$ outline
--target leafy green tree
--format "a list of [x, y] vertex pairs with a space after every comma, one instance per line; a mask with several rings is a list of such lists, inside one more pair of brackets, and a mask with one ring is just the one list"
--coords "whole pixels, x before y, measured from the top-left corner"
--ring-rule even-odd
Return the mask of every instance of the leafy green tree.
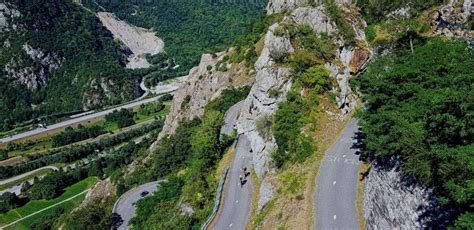
[[20, 204], [20, 200], [16, 195], [16, 194], [8, 192], [6, 192], [1, 195], [0, 196], [0, 213], [3, 213], [15, 208], [19, 206]]
[[366, 102], [366, 111], [362, 113], [362, 130], [366, 135], [364, 157], [378, 159], [388, 157], [396, 157], [402, 160], [404, 172], [415, 178], [421, 183], [433, 188], [440, 198], [439, 202], [448, 207], [453, 207], [453, 216], [465, 213], [456, 223], [463, 227], [471, 214], [474, 192], [472, 185], [474, 170], [472, 163], [474, 159], [474, 121], [472, 117], [474, 109], [474, 94], [472, 68], [474, 64], [474, 53], [464, 41], [451, 41], [440, 38], [433, 38], [422, 44], [417, 45], [412, 52], [406, 48], [396, 50], [393, 55], [380, 58], [371, 64], [366, 72], [353, 83], [360, 88]]

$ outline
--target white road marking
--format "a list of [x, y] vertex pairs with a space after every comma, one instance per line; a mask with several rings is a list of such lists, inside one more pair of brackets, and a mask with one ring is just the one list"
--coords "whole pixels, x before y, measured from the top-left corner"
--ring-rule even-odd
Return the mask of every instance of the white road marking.
[[336, 214], [335, 216], [334, 214], [333, 219], [336, 220], [337, 218]]
[[347, 157], [345, 156], [347, 155], [343, 155], [343, 158]]
[[336, 183], [336, 181], [333, 181], [333, 185], [337, 184]]
[[230, 225], [229, 223], [229, 227], [232, 228], [233, 224], [232, 222]]
[[238, 203], [240, 201], [236, 200], [235, 203]]

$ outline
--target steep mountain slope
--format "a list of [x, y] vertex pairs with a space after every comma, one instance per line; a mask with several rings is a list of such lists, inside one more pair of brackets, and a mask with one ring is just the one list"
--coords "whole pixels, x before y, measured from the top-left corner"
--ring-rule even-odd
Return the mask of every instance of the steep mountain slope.
[[2, 9], [0, 13], [3, 22], [1, 26], [0, 42], [2, 46], [0, 58], [1, 73], [0, 88], [0, 118], [3, 122], [0, 129], [5, 130], [18, 123], [42, 116], [93, 108], [104, 105], [117, 103], [133, 99], [140, 95], [139, 80], [130, 72], [122, 70], [125, 64], [125, 58], [119, 46], [114, 42], [111, 34], [103, 27], [98, 19], [88, 13], [78, 6], [69, 1], [39, 0], [31, 1], [14, 0], [1, 3]]
[[103, 11], [113, 12], [120, 18], [132, 24], [146, 28], [151, 28], [156, 32], [159, 37], [163, 39], [166, 45], [166, 51], [170, 57], [175, 58], [177, 63], [183, 70], [187, 71], [194, 66], [198, 64], [199, 58], [203, 53], [226, 49], [230, 45], [234, 42], [236, 38], [245, 32], [253, 21], [260, 19], [261, 12], [265, 6], [268, 0], [224, 1], [210, 1], [200, 0], [190, 1], [186, 0], [168, 1], [135, 1], [81, 0], [82, 4], [98, 12]]
[[[230, 227], [247, 225], [248, 229], [310, 229], [319, 226], [314, 215], [313, 198], [318, 184], [316, 177], [322, 161], [353, 161], [353, 157], [343, 160], [324, 156], [325, 152], [338, 140], [373, 166], [360, 178], [366, 178], [360, 190], [365, 192], [358, 211], [360, 227], [365, 226], [369, 229], [439, 227], [455, 224], [460, 228], [472, 228], [472, 72], [472, 2], [452, 0], [447, 3], [443, 1], [356, 1], [286, 0], [270, 0], [267, 6], [267, 15], [255, 24], [250, 32], [226, 51], [202, 55], [199, 64], [190, 71], [187, 80], [176, 93], [162, 132], [148, 154], [137, 159], [129, 166], [114, 173], [112, 179], [119, 195], [132, 187], [165, 178], [158, 191], [137, 202], [137, 216], [130, 222], [134, 228], [187, 229], [200, 227], [211, 215], [219, 178], [230, 168], [226, 187], [238, 191], [246, 185], [234, 180], [244, 173], [232, 164], [234, 158], [246, 157], [251, 152], [251, 164], [245, 165], [251, 173], [245, 180], [251, 180], [254, 196], [221, 204], [220, 208], [238, 213], [239, 219], [217, 213], [216, 218], [229, 218], [221, 222]], [[118, 3], [113, 8], [122, 17], [144, 22], [150, 12], [137, 5], [126, 7]], [[349, 123], [352, 131], [339, 139], [339, 135], [362, 102], [367, 106], [360, 111], [362, 131], [355, 137], [348, 137], [357, 129], [353, 122]], [[221, 136], [221, 128], [225, 125], [225, 114], [238, 103], [235, 130], [230, 136]], [[243, 207], [252, 207], [250, 218], [245, 219], [249, 210], [232, 210], [237, 202]], [[347, 206], [356, 205], [352, 195], [347, 199]], [[345, 221], [339, 216], [330, 216], [329, 221]], [[237, 151], [245, 145], [245, 157]], [[100, 9], [105, 1], [91, 6]], [[354, 139], [361, 139], [359, 143], [347, 143]]]

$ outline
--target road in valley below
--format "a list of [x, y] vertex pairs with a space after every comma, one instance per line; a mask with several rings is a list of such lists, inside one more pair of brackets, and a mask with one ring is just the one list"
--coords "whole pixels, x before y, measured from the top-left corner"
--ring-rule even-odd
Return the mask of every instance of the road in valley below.
[[210, 229], [220, 230], [225, 229], [246, 229], [247, 222], [250, 216], [252, 196], [253, 187], [250, 175], [246, 179], [247, 181], [242, 187], [238, 176], [243, 175], [242, 168], [246, 166], [249, 172], [253, 171], [252, 162], [252, 157], [250, 141], [248, 139], [246, 135], [240, 135], [237, 144], [236, 142], [235, 156], [224, 186], [222, 204], [214, 221], [214, 224], [211, 224]]
[[128, 224], [130, 220], [134, 217], [136, 211], [135, 204], [138, 200], [142, 199], [141, 193], [145, 191], [149, 192], [148, 196], [149, 195], [158, 190], [159, 183], [158, 181], [154, 182], [151, 182], [137, 187], [130, 190], [125, 193], [118, 199], [113, 208], [113, 212], [119, 214], [123, 220], [122, 225], [117, 230], [123, 230], [128, 229]]
[[115, 110], [119, 110], [123, 108], [128, 109], [132, 108], [158, 100], [162, 95], [153, 97], [123, 105], [102, 111], [96, 113], [90, 114], [72, 119], [61, 122], [48, 126], [45, 128], [39, 128], [21, 133], [6, 137], [0, 139], [0, 143], [5, 143], [37, 135], [42, 133], [51, 131], [56, 129], [63, 128], [82, 122], [88, 121], [93, 119], [102, 117], [108, 114], [113, 112]]
[[357, 212], [355, 204], [356, 200], [358, 181], [359, 157], [357, 148], [353, 147], [357, 141], [356, 136], [359, 128], [357, 124], [357, 120], [352, 119], [347, 125], [342, 135], [334, 146], [326, 152], [325, 156], [318, 173], [317, 182], [317, 190], [314, 197], [314, 222], [315, 224], [314, 229], [323, 230], [329, 229], [334, 230], [338, 229], [343, 230], [350, 230], [359, 228], [357, 216]]
[[22, 178], [30, 175], [38, 171], [45, 169], [59, 170], [59, 168], [55, 166], [44, 166], [46, 167], [39, 168], [20, 175], [16, 176], [6, 179], [0, 181], [0, 185], [3, 185], [11, 182], [16, 181]]

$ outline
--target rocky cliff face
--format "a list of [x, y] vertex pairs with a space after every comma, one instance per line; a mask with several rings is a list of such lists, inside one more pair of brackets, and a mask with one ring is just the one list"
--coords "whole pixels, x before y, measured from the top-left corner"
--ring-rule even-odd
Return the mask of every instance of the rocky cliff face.
[[101, 181], [96, 184], [88, 191], [84, 200], [81, 204], [76, 210], [86, 206], [92, 203], [93, 202], [102, 201], [106, 198], [108, 197], [115, 196], [117, 192], [117, 188], [116, 187], [110, 180], [111, 179], [108, 179]]
[[46, 84], [52, 72], [60, 68], [61, 64], [64, 60], [64, 58], [61, 58], [58, 54], [51, 52], [44, 51], [39, 49], [36, 49], [25, 43], [22, 47], [25, 55], [19, 55], [14, 57], [4, 66], [4, 70], [7, 74], [8, 77], [16, 80], [27, 87], [29, 89], [34, 90]]
[[227, 71], [218, 71], [219, 65], [227, 54], [226, 52], [215, 54], [206, 54], [202, 55], [199, 66], [191, 69], [187, 79], [175, 93], [170, 113], [166, 118], [163, 130], [159, 135], [159, 139], [174, 132], [178, 126], [180, 121], [184, 119], [192, 120], [197, 117], [201, 117], [204, 113], [204, 108], [207, 103], [221, 95], [222, 91], [230, 87], [239, 87], [251, 84], [253, 80], [248, 74], [248, 69], [242, 64], [227, 64]]
[[[271, 26], [265, 36], [263, 49], [255, 65], [257, 73], [256, 81], [253, 86], [249, 95], [245, 101], [237, 124], [238, 132], [248, 137], [251, 142], [253, 153], [253, 162], [255, 171], [258, 177], [262, 180], [258, 204], [259, 210], [272, 198], [273, 190], [272, 184], [264, 177], [268, 172], [272, 172], [271, 153], [277, 147], [274, 138], [261, 137], [256, 129], [256, 122], [267, 116], [272, 116], [278, 108], [278, 103], [286, 100], [286, 95], [292, 85], [290, 68], [280, 66], [275, 59], [276, 56], [292, 54], [294, 51], [288, 34], [275, 33], [280, 23]], [[339, 33], [336, 25], [325, 12], [325, 8], [317, 1], [285, 1], [275, 0], [268, 3], [267, 10], [269, 14], [292, 10], [291, 13], [282, 20], [281, 24], [309, 25], [317, 34], [326, 33], [336, 37], [337, 48], [334, 61], [326, 63], [326, 67], [332, 71], [331, 78], [334, 78], [336, 83], [333, 90], [337, 96], [337, 102], [341, 110], [340, 114], [334, 114], [341, 119], [356, 107], [358, 97], [349, 86], [349, 79], [363, 69], [371, 57], [371, 51], [365, 48], [348, 46], [344, 46], [344, 39]], [[350, 18], [353, 23], [358, 40], [365, 42], [364, 29], [366, 25], [362, 19], [354, 16]], [[278, 91], [276, 96], [269, 92]], [[343, 4], [347, 1], [339, 1]]]
[[431, 20], [431, 24], [435, 29], [434, 33], [437, 35], [443, 35], [449, 37], [466, 37], [472, 39], [474, 38], [474, 31], [470, 29], [469, 21], [471, 16], [474, 12], [474, 4], [472, 0], [450, 0], [449, 3], [442, 7], [432, 16]]
[[423, 217], [427, 209], [435, 205], [432, 199], [432, 191], [416, 184], [406, 178], [400, 170], [400, 163], [396, 160], [391, 160], [391, 162], [379, 162], [374, 165], [367, 177], [366, 182], [363, 204], [363, 211], [367, 229], [423, 229], [428, 220]]

